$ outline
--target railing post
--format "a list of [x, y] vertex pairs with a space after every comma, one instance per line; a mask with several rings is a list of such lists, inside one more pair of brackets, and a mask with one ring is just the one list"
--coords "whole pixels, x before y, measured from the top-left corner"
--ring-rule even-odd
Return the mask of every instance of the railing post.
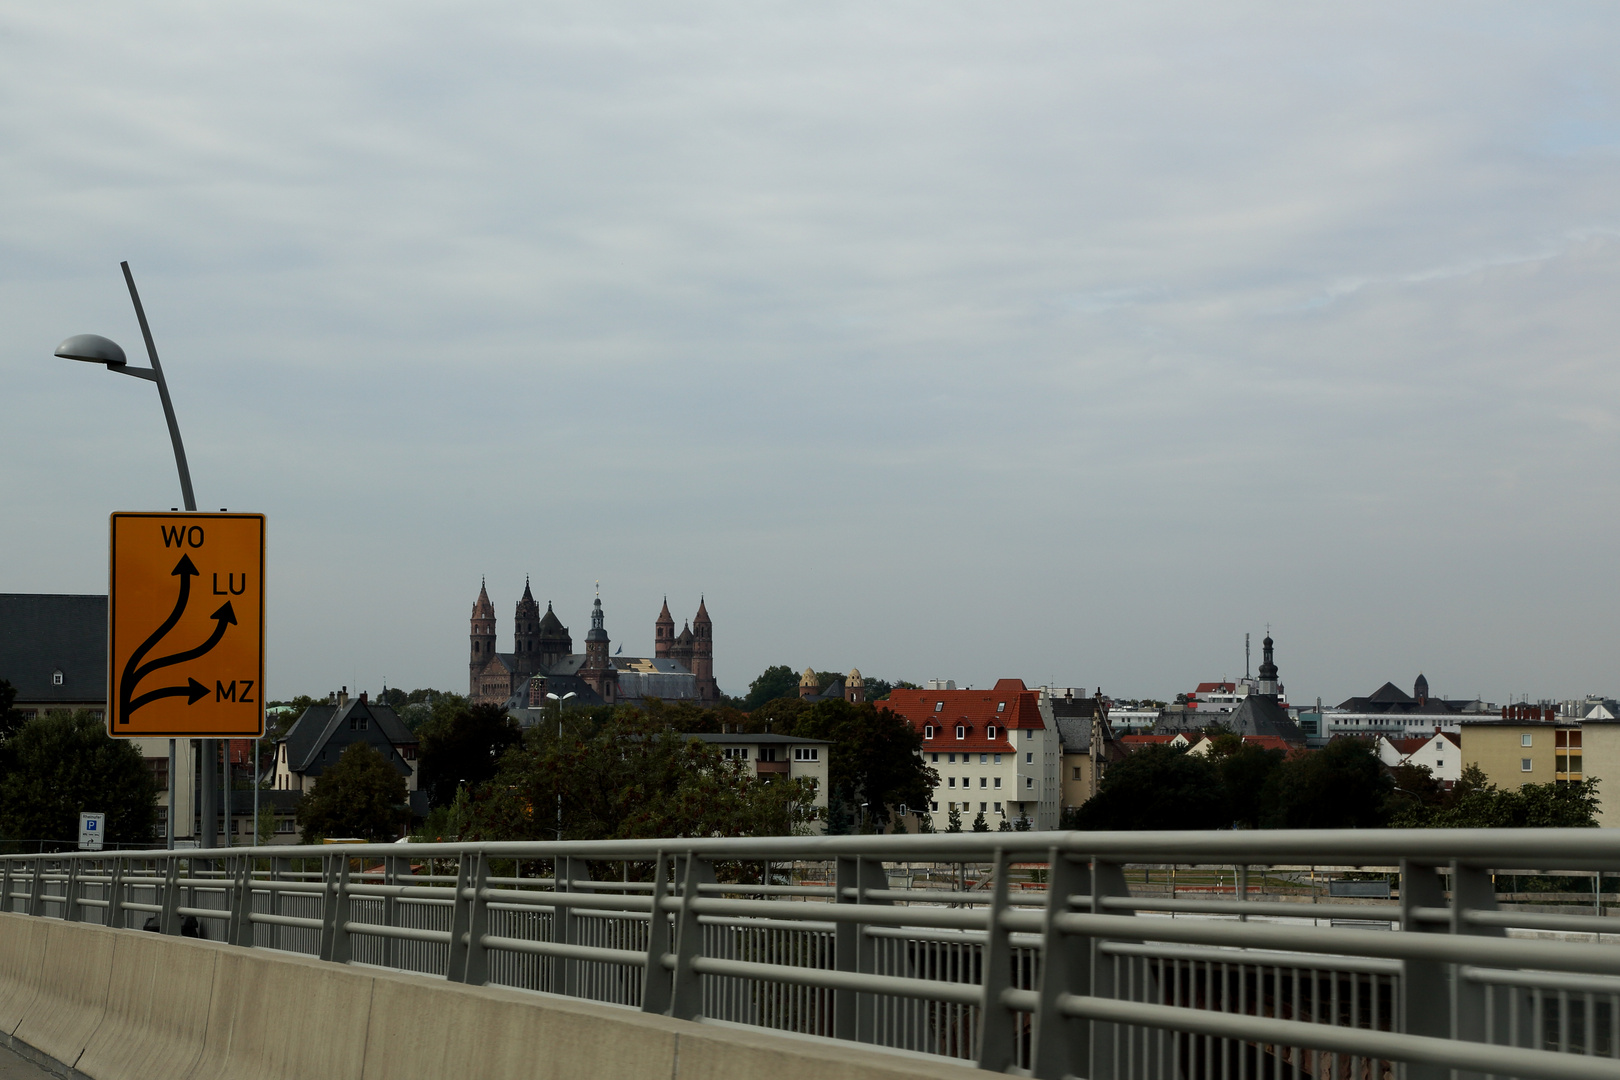
[[[1401, 961], [1401, 1028], [1402, 1033], [1446, 1038], [1451, 1036], [1452, 986], [1447, 977], [1447, 964], [1435, 961], [1405, 959]], [[1444, 888], [1438, 868], [1403, 859], [1400, 865], [1400, 888], [1401, 932], [1406, 933], [1447, 933], [1449, 926], [1420, 922], [1413, 914], [1418, 907], [1445, 908], [1446, 902]], [[1449, 1080], [1450, 1070], [1440, 1065], [1410, 1062], [1404, 1065], [1403, 1080]]]
[[703, 954], [702, 927], [692, 902], [699, 897], [699, 885], [714, 882], [713, 862], [695, 855], [687, 855], [684, 859], [682, 898], [676, 941], [676, 965], [673, 978], [669, 1015], [682, 1019], [695, 1019], [703, 1013], [702, 976], [691, 967], [693, 960]]
[[347, 964], [351, 957], [351, 940], [345, 925], [350, 921], [351, 907], [348, 885], [350, 857], [346, 854], [330, 856], [323, 860], [323, 923], [320, 959]]
[[111, 928], [124, 928], [123, 910], [124, 878], [124, 858], [114, 853], [108, 887], [107, 898], [108, 904], [104, 924]]
[[[390, 855], [383, 858], [384, 884], [390, 887], [398, 887], [400, 857]], [[397, 897], [388, 894], [383, 900], [383, 925], [390, 927], [396, 927], [398, 918], [399, 908]], [[399, 951], [400, 939], [387, 936], [384, 940], [385, 946], [385, 966], [395, 969], [399, 968]]]
[[43, 872], [44, 857], [41, 853], [32, 862], [32, 874], [26, 912], [30, 916], [36, 917], [41, 914], [43, 891]]
[[454, 896], [448, 960], [445, 975], [448, 981], [459, 982], [465, 977], [468, 941], [467, 937], [471, 922], [471, 902], [467, 894], [472, 878], [471, 860], [475, 857], [473, 853], [464, 850], [458, 854], [457, 878]]
[[[290, 858], [278, 856], [271, 860], [270, 881], [275, 882], [285, 881], [292, 873], [292, 862]], [[282, 890], [273, 887], [270, 892], [270, 914], [281, 915], [285, 913], [285, 906]], [[279, 949], [283, 946], [285, 936], [281, 925], [272, 923], [270, 931], [270, 944], [272, 948]]]
[[[1465, 918], [1469, 911], [1497, 911], [1494, 886], [1490, 872], [1452, 861], [1452, 896], [1450, 930], [1453, 935], [1507, 937], [1506, 928], [1473, 926]], [[1487, 1035], [1487, 991], [1483, 985], [1463, 979], [1462, 965], [1451, 965], [1451, 1038], [1484, 1043]], [[1503, 986], [1496, 990], [1497, 1031], [1505, 1030], [1510, 1015], [1501, 997], [1521, 992], [1516, 988]], [[1484, 1073], [1456, 1071], [1453, 1080], [1483, 1080]]]
[[642, 1011], [662, 1015], [669, 1010], [672, 992], [672, 972], [665, 967], [664, 959], [669, 950], [669, 915], [662, 909], [662, 903], [668, 892], [669, 875], [666, 854], [659, 850], [655, 863], [648, 941], [647, 963], [644, 980]]
[[1090, 899], [1091, 887], [1090, 865], [1053, 848], [1049, 854], [1049, 881], [1043, 940], [1038, 1008], [1033, 1020], [1034, 1027], [1031, 1075], [1042, 1080], [1063, 1080], [1064, 1076], [1085, 1076], [1090, 1064], [1090, 1022], [1062, 1015], [1060, 998], [1070, 995], [1080, 997], [1091, 996], [1090, 939], [1063, 934], [1054, 923], [1057, 916], [1074, 910], [1073, 898]]
[[67, 873], [64, 890], [63, 911], [63, 920], [67, 922], [80, 921], [80, 911], [78, 897], [80, 866], [83, 861], [80, 857], [70, 856], [67, 861]]
[[179, 887], [178, 882], [180, 859], [172, 853], [165, 861], [162, 907], [159, 919], [159, 933], [174, 936], [179, 934], [180, 921], [177, 909], [179, 905]]
[[[552, 939], [555, 943], [575, 944], [578, 929], [572, 908], [558, 905], [553, 908]], [[577, 964], [570, 958], [558, 957], [553, 960], [554, 979], [553, 992], [569, 996], [577, 995]], [[573, 891], [573, 878], [576, 871], [573, 858], [558, 855], [554, 860], [554, 893], [562, 894]]]
[[461, 981], [469, 985], [480, 986], [488, 982], [488, 952], [482, 939], [488, 932], [488, 905], [483, 893], [487, 886], [489, 860], [480, 852], [474, 856], [469, 882], [472, 895], [470, 900], [464, 968]]
[[979, 1068], [995, 1072], [1004, 1072], [1016, 1065], [1020, 1012], [1007, 1006], [1002, 999], [1003, 991], [1012, 988], [1013, 966], [1009, 932], [1002, 924], [1002, 915], [1007, 911], [1009, 892], [1007, 880], [1009, 865], [1005, 849], [995, 850], [993, 870], [994, 880], [992, 901], [987, 918], [988, 934], [983, 963], [983, 1001], [980, 1012]]
[[240, 947], [251, 948], [255, 945], [255, 927], [251, 917], [253, 909], [254, 860], [251, 855], [238, 856], [234, 898], [231, 941]]
[[[1120, 1074], [1116, 1068], [1120, 1054], [1121, 1033], [1117, 1024], [1093, 1021], [1091, 1025], [1090, 1068], [1085, 1075], [1091, 1080], [1112, 1080]], [[1091, 913], [1135, 916], [1135, 911], [1110, 912], [1103, 903], [1109, 896], [1130, 896], [1122, 865], [1096, 860], [1093, 864], [1091, 879]], [[1093, 995], [1099, 998], [1118, 1000], [1125, 989], [1116, 978], [1115, 967], [1116, 960], [1103, 954], [1101, 939], [1091, 938], [1090, 944], [1091, 987]]]
[[[840, 904], [888, 903], [865, 898], [866, 890], [887, 888], [887, 880], [881, 862], [861, 857], [838, 858], [835, 871], [835, 901]], [[833, 993], [834, 1037], [859, 1041], [871, 1041], [875, 1033], [875, 1000], [872, 995], [839, 989]], [[872, 973], [875, 967], [876, 946], [874, 941], [863, 933], [863, 924], [851, 921], [840, 921], [836, 924], [834, 962], [837, 971]]]
[[13, 883], [15, 860], [9, 856], [3, 858], [3, 877], [0, 877], [0, 912], [10, 913], [13, 909]]

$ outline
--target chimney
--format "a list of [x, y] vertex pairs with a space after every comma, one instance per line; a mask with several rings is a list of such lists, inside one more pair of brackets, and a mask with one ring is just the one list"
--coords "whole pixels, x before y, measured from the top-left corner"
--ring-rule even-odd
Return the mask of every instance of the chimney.
[[368, 701], [368, 692], [362, 691], [359, 695], [359, 700], [361, 704], [366, 704]]
[[340, 707], [347, 704], [349, 697], [347, 691], [347, 687], [343, 685], [338, 693], [337, 702]]

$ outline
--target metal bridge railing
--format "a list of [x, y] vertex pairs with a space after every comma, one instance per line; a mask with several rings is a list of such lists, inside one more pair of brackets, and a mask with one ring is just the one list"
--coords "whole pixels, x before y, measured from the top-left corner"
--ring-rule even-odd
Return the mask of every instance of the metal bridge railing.
[[1620, 875], [1620, 833], [1606, 830], [1393, 830], [1389, 831], [973, 834], [452, 845], [380, 845], [0, 856], [0, 910], [178, 934], [195, 925], [213, 940], [601, 1001], [681, 1018], [755, 1026], [938, 1055], [1038, 1077], [1134, 1078], [1620, 1077], [1620, 920], [1604, 913], [1601, 874]]

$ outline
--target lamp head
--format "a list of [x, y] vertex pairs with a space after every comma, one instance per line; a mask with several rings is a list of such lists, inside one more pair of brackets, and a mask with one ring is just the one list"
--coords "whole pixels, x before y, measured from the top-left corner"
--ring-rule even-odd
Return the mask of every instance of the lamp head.
[[103, 336], [92, 334], [83, 334], [73, 336], [63, 341], [55, 351], [56, 357], [108, 365], [109, 369], [125, 366], [128, 362], [124, 352], [118, 344]]

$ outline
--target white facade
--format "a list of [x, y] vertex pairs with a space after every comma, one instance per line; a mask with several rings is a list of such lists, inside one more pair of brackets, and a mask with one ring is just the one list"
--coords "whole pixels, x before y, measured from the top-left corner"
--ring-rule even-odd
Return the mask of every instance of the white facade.
[[1443, 733], [1434, 733], [1409, 753], [1405, 753], [1385, 736], [1377, 740], [1376, 749], [1381, 762], [1389, 767], [1404, 764], [1427, 767], [1435, 780], [1443, 782], [1455, 782], [1459, 780], [1463, 765], [1460, 736]]

